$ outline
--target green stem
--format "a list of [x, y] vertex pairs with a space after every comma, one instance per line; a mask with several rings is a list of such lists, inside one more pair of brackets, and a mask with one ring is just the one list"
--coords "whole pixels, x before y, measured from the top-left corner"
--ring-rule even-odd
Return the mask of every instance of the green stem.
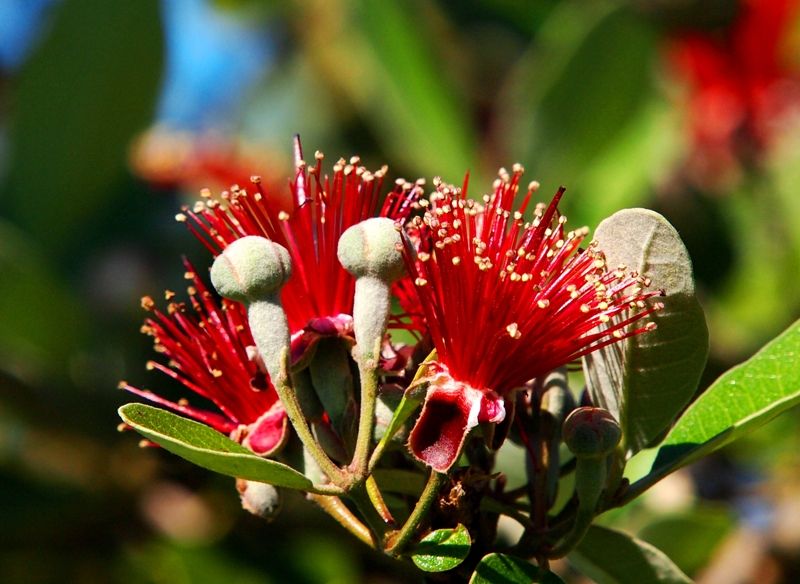
[[371, 547], [374, 547], [374, 541], [370, 531], [346, 506], [338, 497], [309, 493], [307, 496], [308, 499], [315, 502], [318, 506], [347, 530], [361, 541]]
[[414, 412], [422, 402], [424, 397], [424, 392], [419, 392], [418, 397], [412, 397], [411, 394], [420, 389], [419, 385], [422, 378], [427, 369], [427, 363], [437, 358], [437, 353], [433, 349], [419, 366], [404, 396], [383, 436], [374, 450], [368, 464], [368, 473], [372, 474], [383, 453], [395, 435], [406, 421]]
[[436, 499], [441, 488], [447, 479], [447, 475], [432, 470], [425, 487], [417, 503], [412, 512], [400, 530], [391, 535], [386, 548], [386, 552], [391, 555], [399, 555], [414, 537], [423, 519], [427, 516], [428, 512]]
[[302, 443], [324, 474], [338, 487], [346, 488], [348, 483], [345, 473], [331, 460], [313, 436], [301, 408], [289, 374], [290, 360], [290, 352], [287, 346], [283, 351], [281, 357], [281, 367], [279, 375], [272, 377], [273, 384], [290, 421], [294, 429]]
[[303, 445], [325, 475], [337, 486], [346, 487], [347, 482], [345, 474], [331, 460], [313, 436], [303, 413], [290, 375], [291, 367], [290, 339], [287, 318], [279, 296], [276, 292], [256, 300], [251, 300], [247, 305], [248, 321], [252, 335], [261, 358], [290, 421]]
[[341, 487], [331, 484], [315, 484], [306, 492], [313, 494], [328, 496], [339, 496], [345, 494], [345, 492]]
[[354, 503], [373, 535], [373, 546], [379, 549], [383, 544], [388, 530], [383, 518], [374, 507], [368, 493], [365, 484], [352, 486], [348, 493], [350, 500]]
[[360, 410], [359, 425], [353, 459], [350, 466], [356, 484], [363, 482], [368, 475], [369, 459], [374, 435], [376, 402], [378, 390], [378, 373], [381, 347], [386, 331], [391, 305], [391, 284], [379, 278], [365, 275], [357, 278], [355, 286], [353, 313], [354, 330], [356, 341], [354, 356], [359, 368], [361, 390], [360, 395]]
[[607, 471], [608, 457], [584, 457], [578, 456], [577, 460], [575, 480], [576, 484], [576, 492], [579, 503], [574, 524], [568, 534], [547, 553], [548, 557], [553, 558], [563, 556], [580, 543], [593, 521], [599, 501], [604, 491], [608, 475]]
[[364, 481], [368, 474], [370, 451], [374, 435], [375, 421], [375, 412], [378, 388], [378, 358], [380, 347], [380, 338], [371, 352], [359, 355], [358, 363], [361, 387], [360, 396], [360, 410], [359, 425], [353, 459], [350, 466], [354, 479], [358, 483]]
[[571, 530], [557, 545], [547, 552], [547, 557], [552, 558], [557, 558], [565, 555], [580, 543], [591, 525], [595, 516], [593, 510], [579, 509], [575, 521]]

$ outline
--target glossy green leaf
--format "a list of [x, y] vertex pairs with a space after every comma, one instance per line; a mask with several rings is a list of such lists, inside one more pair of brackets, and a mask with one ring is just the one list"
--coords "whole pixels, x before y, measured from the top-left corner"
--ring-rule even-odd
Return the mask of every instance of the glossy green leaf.
[[510, 555], [498, 553], [492, 553], [483, 557], [469, 581], [469, 584], [529, 584], [533, 583], [550, 584], [564, 584], [560, 577], [549, 571], [543, 573], [538, 567], [523, 559]]
[[662, 552], [650, 544], [619, 531], [593, 525], [576, 549], [569, 555], [569, 559], [586, 575], [599, 584], [628, 584], [634, 582], [638, 584], [690, 584], [691, 580]]
[[668, 296], [656, 299], [664, 304], [664, 308], [650, 317], [658, 326], [655, 330], [609, 346], [585, 357], [583, 364], [589, 390], [595, 403], [609, 410], [620, 422], [623, 429], [623, 444], [627, 451], [637, 452], [662, 435], [694, 395], [707, 358], [708, 348], [708, 332], [703, 312], [695, 296], [691, 261], [677, 231], [659, 214], [646, 209], [625, 209], [614, 214], [599, 225], [594, 238], [605, 255], [610, 269], [623, 265], [652, 279], [651, 289], [664, 289]]
[[421, 570], [428, 572], [442, 572], [450, 570], [458, 566], [469, 554], [471, 539], [466, 527], [460, 524], [453, 529], [438, 529], [428, 534], [418, 543], [410, 554], [413, 561]]
[[650, 475], [641, 480], [650, 482], [718, 449], [748, 432], [757, 428], [800, 402], [800, 322], [799, 320], [748, 360], [723, 374], [686, 410], [662, 444]]
[[309, 491], [314, 491], [312, 482], [299, 472], [284, 464], [256, 456], [244, 447], [211, 428], [205, 425], [148, 405], [135, 403], [122, 406], [119, 410], [119, 414], [123, 421], [145, 437], [169, 451], [197, 465], [228, 476], [268, 483], [276, 486]]

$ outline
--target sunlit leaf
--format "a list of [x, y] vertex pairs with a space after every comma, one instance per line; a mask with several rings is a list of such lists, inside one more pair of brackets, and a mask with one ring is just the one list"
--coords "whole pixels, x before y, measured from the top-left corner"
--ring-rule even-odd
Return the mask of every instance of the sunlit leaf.
[[457, 567], [469, 554], [471, 540], [468, 530], [460, 523], [455, 529], [441, 529], [431, 532], [420, 541], [410, 554], [413, 561], [421, 570], [428, 572], [443, 572]]
[[800, 402], [800, 320], [764, 347], [750, 359], [724, 373], [686, 410], [662, 444], [650, 475], [641, 480], [650, 482], [718, 449], [748, 432], [757, 428]]
[[584, 358], [584, 369], [588, 386], [594, 401], [611, 412], [621, 423], [625, 448], [632, 453], [638, 451], [662, 435], [694, 395], [705, 364], [708, 350], [708, 332], [703, 312], [695, 296], [691, 261], [678, 233], [664, 218], [655, 212], [643, 209], [627, 209], [614, 214], [599, 225], [594, 238], [605, 255], [610, 270], [623, 265], [652, 279], [651, 288], [664, 290], [668, 296], [659, 299], [665, 307], [650, 317], [658, 326], [655, 330], [609, 346]]
[[691, 580], [662, 552], [650, 544], [619, 531], [593, 525], [577, 548], [569, 555], [569, 559], [576, 564], [581, 571], [599, 584], [627, 584], [633, 582], [640, 584], [690, 584]]
[[187, 419], [154, 407], [142, 404], [129, 404], [119, 408], [119, 414], [125, 423], [150, 440], [167, 450], [197, 465], [228, 476], [268, 483], [277, 486], [310, 491], [314, 490], [311, 481], [299, 472], [284, 464], [256, 456], [247, 449], [206, 425]]

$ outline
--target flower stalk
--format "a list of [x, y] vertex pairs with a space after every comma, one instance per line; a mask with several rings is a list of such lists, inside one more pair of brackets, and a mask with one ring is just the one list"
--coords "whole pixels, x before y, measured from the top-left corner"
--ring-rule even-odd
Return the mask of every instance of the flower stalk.
[[353, 313], [353, 323], [356, 341], [353, 354], [359, 369], [361, 385], [359, 426], [354, 455], [350, 466], [355, 484], [359, 484], [366, 480], [375, 425], [375, 412], [378, 389], [378, 372], [381, 346], [386, 333], [391, 305], [391, 284], [403, 276], [404, 266], [400, 250], [402, 246], [399, 232], [392, 220], [385, 218], [374, 218], [361, 222], [345, 231], [338, 243], [338, 257], [343, 267], [356, 278]]
[[226, 298], [243, 303], [247, 308], [249, 324], [260, 356], [270, 376], [271, 381], [301, 442], [326, 476], [337, 486], [343, 486], [347, 484], [344, 474], [333, 462], [313, 436], [304, 416], [289, 373], [291, 365], [288, 321], [282, 307], [279, 292], [291, 274], [291, 260], [287, 250], [280, 245], [258, 236], [248, 236], [232, 243], [215, 260], [211, 270], [212, 282], [219, 293]]
[[442, 486], [448, 481], [447, 474], [431, 471], [423, 491], [409, 517], [400, 529], [388, 536], [385, 549], [386, 553], [390, 555], [401, 555], [415, 536], [437, 498]]

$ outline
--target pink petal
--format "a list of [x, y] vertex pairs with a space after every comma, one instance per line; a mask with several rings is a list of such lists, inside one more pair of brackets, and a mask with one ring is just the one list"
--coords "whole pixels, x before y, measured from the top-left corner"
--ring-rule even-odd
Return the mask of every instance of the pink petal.
[[270, 456], [283, 446], [288, 436], [288, 419], [282, 404], [276, 402], [271, 409], [262, 415], [258, 420], [247, 427], [247, 434], [241, 443], [259, 456]]

